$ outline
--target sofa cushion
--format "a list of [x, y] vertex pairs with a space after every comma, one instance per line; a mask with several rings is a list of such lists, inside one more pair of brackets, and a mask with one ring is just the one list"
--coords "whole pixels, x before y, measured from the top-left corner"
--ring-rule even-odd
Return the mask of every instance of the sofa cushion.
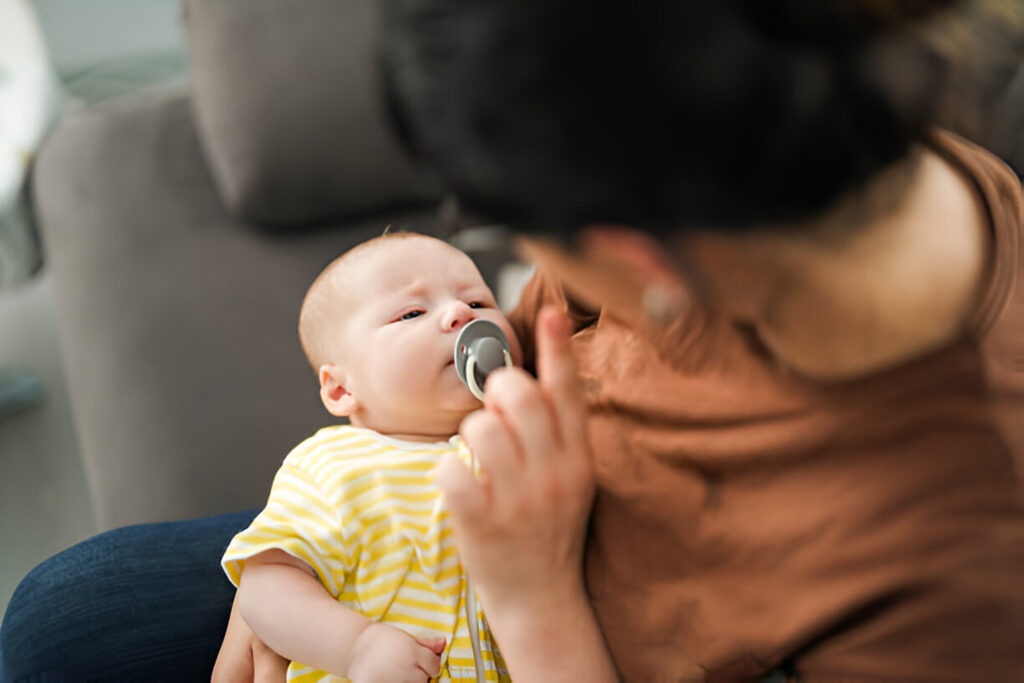
[[200, 140], [225, 206], [239, 217], [262, 224], [289, 226], [348, 216], [391, 205], [414, 203], [434, 198], [437, 194], [417, 173], [401, 151], [390, 129], [379, 94], [375, 45], [378, 22], [376, 0], [183, 0], [189, 59], [194, 86], [193, 99]]
[[44, 239], [78, 440], [100, 528], [237, 511], [262, 504], [280, 460], [297, 443], [333, 420], [319, 401], [317, 379], [304, 359], [295, 328], [305, 290], [325, 265], [348, 248], [379, 233], [388, 225], [431, 233], [434, 211], [397, 210], [339, 222], [301, 233], [267, 234], [225, 213], [198, 142], [187, 93], [155, 93], [112, 103], [68, 119], [47, 139], [32, 172], [33, 197]]

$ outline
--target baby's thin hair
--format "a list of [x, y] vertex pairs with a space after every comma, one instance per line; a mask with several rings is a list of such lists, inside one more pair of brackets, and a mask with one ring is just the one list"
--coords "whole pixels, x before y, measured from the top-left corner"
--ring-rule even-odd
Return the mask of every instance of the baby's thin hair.
[[326, 290], [336, 287], [336, 279], [341, 268], [355, 257], [386, 241], [419, 237], [431, 239], [439, 239], [430, 235], [401, 229], [392, 230], [392, 225], [388, 224], [380, 235], [355, 245], [331, 261], [318, 275], [305, 294], [301, 307], [298, 324], [298, 330], [301, 346], [308, 361], [316, 374], [325, 360], [325, 352], [322, 342], [316, 332], [331, 313], [327, 302]]

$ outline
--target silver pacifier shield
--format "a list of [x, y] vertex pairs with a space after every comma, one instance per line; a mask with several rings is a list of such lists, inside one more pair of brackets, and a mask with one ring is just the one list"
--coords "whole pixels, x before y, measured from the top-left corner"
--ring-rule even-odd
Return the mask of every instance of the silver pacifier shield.
[[499, 368], [512, 366], [509, 342], [499, 326], [487, 320], [478, 319], [467, 324], [460, 332], [456, 340], [454, 352], [454, 362], [457, 374], [463, 382], [478, 399], [483, 400], [483, 386], [487, 376], [493, 371]]

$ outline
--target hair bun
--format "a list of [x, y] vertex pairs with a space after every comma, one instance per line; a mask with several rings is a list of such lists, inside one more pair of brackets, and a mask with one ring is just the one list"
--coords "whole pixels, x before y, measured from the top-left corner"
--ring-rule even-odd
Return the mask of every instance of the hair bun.
[[[385, 0], [389, 25], [381, 56], [393, 114], [408, 146], [468, 208], [518, 227], [619, 223], [674, 230], [796, 224], [818, 214], [905, 156], [932, 126], [941, 105], [951, 98], [962, 65], [983, 47], [999, 51], [1024, 24], [1022, 0], [632, 0], [609, 3], [569, 0]], [[980, 97], [959, 95], [957, 104]]]
[[770, 0], [740, 0], [739, 4], [754, 26], [784, 42], [805, 44], [826, 48], [842, 49], [859, 44], [880, 34], [919, 20], [934, 11], [954, 4], [956, 0]]

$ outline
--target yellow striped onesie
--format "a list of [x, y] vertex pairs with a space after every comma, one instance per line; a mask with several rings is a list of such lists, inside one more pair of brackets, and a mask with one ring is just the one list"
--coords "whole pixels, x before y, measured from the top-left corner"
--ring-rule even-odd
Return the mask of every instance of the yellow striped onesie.
[[[276, 547], [305, 562], [314, 570], [325, 589], [340, 602], [374, 620], [395, 626], [418, 637], [444, 636], [448, 644], [441, 657], [440, 681], [477, 679], [477, 664], [483, 667], [482, 681], [511, 681], [460, 564], [446, 510], [431, 475], [442, 454], [455, 451], [468, 462], [470, 455], [458, 436], [441, 443], [423, 443], [395, 440], [370, 430], [348, 426], [325, 427], [296, 447], [285, 459], [274, 480], [267, 505], [248, 528], [235, 536], [222, 558], [222, 567], [236, 587], [248, 557]], [[346, 681], [294, 662], [288, 668], [288, 681]], [[472, 638], [471, 621], [476, 623], [477, 639]]]

